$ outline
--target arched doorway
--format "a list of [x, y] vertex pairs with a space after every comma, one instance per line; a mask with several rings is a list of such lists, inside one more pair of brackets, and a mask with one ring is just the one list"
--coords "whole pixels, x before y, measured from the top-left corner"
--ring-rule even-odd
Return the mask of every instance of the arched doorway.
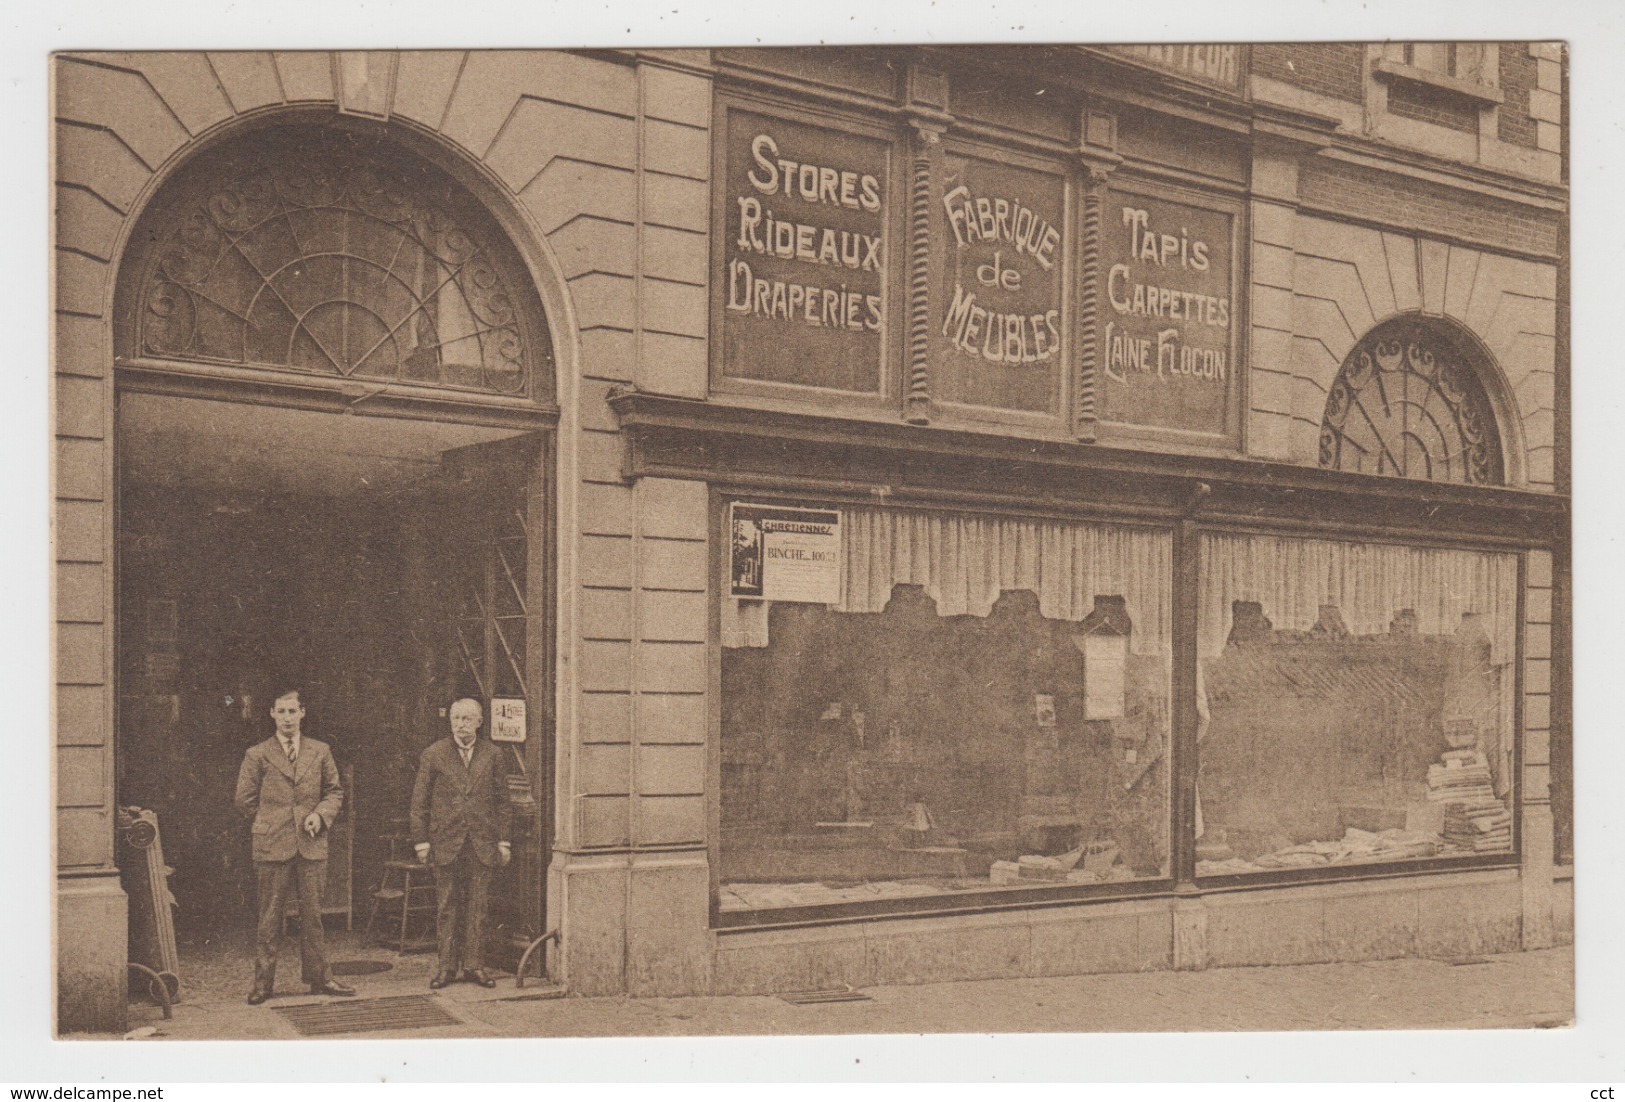
[[445, 707], [458, 695], [526, 701], [524, 739], [505, 744], [522, 837], [494, 897], [497, 938], [520, 945], [541, 932], [551, 761], [550, 508], [555, 385], [551, 331], [524, 261], [483, 203], [439, 165], [406, 149], [381, 128], [304, 121], [255, 129], [215, 144], [175, 171], [143, 213], [122, 263], [115, 305], [118, 504], [117, 568], [118, 800], [160, 812], [183, 945], [208, 960], [254, 913], [247, 832], [230, 803], [242, 751], [268, 734], [269, 687], [289, 680], [305, 687], [308, 733], [330, 743], [347, 781], [346, 812], [335, 826], [326, 905], [339, 924], [362, 924], [391, 855], [403, 852], [408, 797], [419, 751], [446, 732]]
[[1380, 324], [1360, 340], [1343, 363], [1328, 397], [1320, 437], [1320, 465], [1325, 468], [1476, 485], [1501, 485], [1506, 481], [1503, 448], [1498, 422], [1485, 385], [1485, 358], [1463, 337], [1441, 323], [1408, 316]]

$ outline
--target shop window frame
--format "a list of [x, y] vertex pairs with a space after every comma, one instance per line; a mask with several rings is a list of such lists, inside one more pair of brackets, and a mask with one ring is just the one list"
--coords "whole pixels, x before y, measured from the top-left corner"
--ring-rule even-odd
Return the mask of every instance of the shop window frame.
[[[1169, 718], [1166, 801], [1170, 810], [1166, 838], [1168, 875], [1090, 884], [1042, 884], [1029, 887], [992, 887], [931, 895], [784, 907], [725, 910], [721, 908], [722, 788], [723, 763], [721, 606], [726, 594], [729, 504], [742, 500], [766, 505], [837, 510], [845, 506], [874, 505], [873, 499], [841, 491], [797, 495], [714, 482], [708, 495], [711, 514], [709, 686], [708, 813], [709, 912], [712, 929], [786, 928], [885, 918], [975, 914], [1086, 902], [1103, 902], [1172, 896], [1179, 840], [1172, 829], [1176, 782], [1181, 766], [1177, 759], [1177, 670], [1170, 674], [1168, 692]], [[910, 507], [1082, 525], [1108, 524], [1176, 535], [1170, 525], [1140, 518], [1087, 515], [1014, 507], [1002, 510], [937, 502], [909, 502]], [[1177, 617], [1177, 597], [1170, 589], [1170, 599]], [[1177, 622], [1172, 643], [1177, 646]]]
[[[1524, 857], [1521, 802], [1515, 805], [1515, 846], [1511, 853], [1302, 869], [1195, 880], [1194, 839], [1176, 825], [1191, 820], [1194, 778], [1197, 541], [1202, 534], [1259, 534], [1517, 553], [1520, 603], [1527, 600], [1527, 553], [1558, 550], [1567, 538], [1569, 502], [1566, 496], [1506, 486], [1465, 486], [1216, 456], [1145, 453], [1108, 445], [1082, 446], [948, 430], [925, 437], [903, 425], [854, 424], [812, 413], [741, 408], [626, 392], [610, 399], [628, 444], [627, 477], [669, 477], [707, 482], [711, 503], [708, 855], [712, 870], [711, 927], [716, 930], [824, 925], [839, 922], [995, 911], [1267, 888], [1319, 881], [1368, 880], [1517, 868]], [[802, 910], [718, 913], [716, 887], [720, 818], [720, 602], [726, 511], [729, 498], [798, 504], [893, 503], [951, 510], [1174, 528], [1173, 680], [1171, 878], [1152, 884], [1129, 882], [1065, 888], [1059, 898], [966, 900], [890, 901], [855, 912], [851, 903]], [[1515, 800], [1521, 801], [1524, 742], [1523, 661], [1528, 637], [1520, 606], [1516, 659]]]
[[[1519, 868], [1523, 862], [1524, 666], [1528, 542], [1469, 537], [1398, 535], [1368, 528], [1257, 522], [1242, 525], [1186, 521], [1164, 526], [1107, 514], [1043, 513], [1015, 506], [996, 515], [1050, 519], [1068, 523], [1131, 524], [1171, 531], [1175, 538], [1170, 592], [1174, 611], [1168, 789], [1169, 876], [1138, 880], [1011, 889], [1007, 887], [892, 899], [735, 910], [721, 909], [721, 789], [722, 765], [720, 621], [726, 563], [728, 503], [745, 498], [765, 504], [830, 509], [873, 502], [850, 492], [795, 495], [713, 483], [709, 497], [712, 515], [710, 683], [709, 819], [710, 925], [718, 931], [807, 927], [878, 919], [962, 915], [1282, 887], [1301, 884], [1364, 881]], [[1513, 756], [1509, 800], [1513, 818], [1511, 850], [1499, 853], [1413, 858], [1210, 876], [1196, 875], [1193, 794], [1200, 762], [1195, 743], [1196, 581], [1200, 536], [1207, 535], [1264, 535], [1514, 554], [1517, 559], [1516, 639], [1513, 654]], [[921, 508], [955, 508], [922, 501]]]
[[[1319, 528], [1310, 532], [1293, 525], [1259, 522], [1243, 525], [1199, 525], [1197, 535], [1264, 535], [1292, 539], [1310, 539], [1373, 543], [1412, 548], [1430, 547], [1480, 553], [1512, 553], [1516, 558], [1516, 629], [1511, 661], [1513, 672], [1513, 750], [1508, 802], [1512, 817], [1512, 843], [1509, 851], [1483, 854], [1412, 858], [1206, 876], [1196, 875], [1194, 858], [1194, 818], [1188, 819], [1192, 850], [1188, 879], [1200, 892], [1256, 889], [1319, 882], [1359, 881], [1450, 872], [1518, 868], [1523, 862], [1523, 781], [1525, 730], [1524, 663], [1526, 640], [1525, 617], [1528, 543], [1467, 538], [1399, 536], [1368, 529]], [[1183, 628], [1192, 633], [1191, 650], [1194, 659], [1194, 634], [1198, 627], [1193, 617], [1188, 624], [1175, 623], [1176, 634]], [[1189, 683], [1178, 687], [1189, 693], [1193, 712], [1196, 693], [1193, 667]], [[1199, 557], [1199, 538], [1190, 549], [1193, 558]], [[1191, 783], [1201, 762], [1193, 756]], [[1195, 736], [1193, 716], [1191, 739]]]

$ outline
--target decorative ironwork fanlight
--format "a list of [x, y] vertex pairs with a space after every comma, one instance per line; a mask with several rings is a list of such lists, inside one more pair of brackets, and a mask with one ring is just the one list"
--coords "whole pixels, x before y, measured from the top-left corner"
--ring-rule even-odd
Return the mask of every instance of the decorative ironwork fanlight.
[[1454, 341], [1423, 321], [1403, 319], [1379, 326], [1357, 344], [1341, 368], [1328, 398], [1320, 438], [1320, 465], [1326, 468], [1470, 484], [1500, 484], [1504, 481], [1501, 448], [1494, 415], [1476, 369]]
[[137, 298], [127, 304], [135, 357], [258, 366], [324, 375], [532, 396], [532, 378], [547, 379], [550, 341], [524, 267], [490, 215], [445, 173], [377, 138], [332, 128], [301, 126], [257, 134], [213, 154], [178, 181], [177, 196], [150, 220]]

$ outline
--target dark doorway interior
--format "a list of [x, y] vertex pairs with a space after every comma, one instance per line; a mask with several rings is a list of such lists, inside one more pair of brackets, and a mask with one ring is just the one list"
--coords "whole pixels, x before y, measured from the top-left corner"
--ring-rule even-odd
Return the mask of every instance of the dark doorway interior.
[[[248, 829], [231, 802], [244, 749], [271, 734], [270, 695], [286, 682], [303, 687], [306, 734], [329, 743], [347, 783], [346, 803], [330, 851], [329, 923], [363, 925], [387, 859], [408, 853], [405, 821], [418, 753], [446, 731], [445, 707], [457, 695], [489, 697], [492, 666], [481, 621], [506, 609], [522, 665], [531, 615], [523, 609], [526, 574], [523, 507], [536, 456], [509, 432], [250, 407], [145, 395], [125, 395], [122, 401], [118, 562], [119, 802], [158, 811], [185, 967], [186, 946], [246, 937], [256, 911]], [[541, 906], [534, 826], [494, 893], [497, 936], [522, 937]], [[506, 747], [513, 771], [539, 781], [538, 745]], [[499, 607], [490, 598], [492, 575], [504, 581], [517, 565], [517, 597]], [[493, 558], [506, 534], [506, 559]]]

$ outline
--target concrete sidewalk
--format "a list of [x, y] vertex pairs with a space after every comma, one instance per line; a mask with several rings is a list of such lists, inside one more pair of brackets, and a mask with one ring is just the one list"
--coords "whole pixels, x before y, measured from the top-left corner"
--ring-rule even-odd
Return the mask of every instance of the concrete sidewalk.
[[[774, 996], [666, 998], [575, 998], [534, 984], [520, 991], [509, 976], [491, 991], [463, 983], [432, 993], [417, 976], [356, 976], [359, 999], [418, 994], [448, 1011], [456, 1026], [334, 1035], [365, 1039], [460, 1037], [749, 1036], [815, 1034], [1100, 1032], [1515, 1028], [1564, 1026], [1573, 1020], [1574, 960], [1572, 947], [1455, 961], [1411, 959], [1355, 963], [959, 982], [866, 989], [862, 1000], [799, 1005]], [[236, 999], [179, 1003], [170, 1022], [154, 1006], [132, 1006], [131, 1027], [155, 1026], [159, 1037], [192, 1040], [294, 1039], [301, 1036], [275, 1007], [340, 1001], [288, 995], [256, 1008]]]

